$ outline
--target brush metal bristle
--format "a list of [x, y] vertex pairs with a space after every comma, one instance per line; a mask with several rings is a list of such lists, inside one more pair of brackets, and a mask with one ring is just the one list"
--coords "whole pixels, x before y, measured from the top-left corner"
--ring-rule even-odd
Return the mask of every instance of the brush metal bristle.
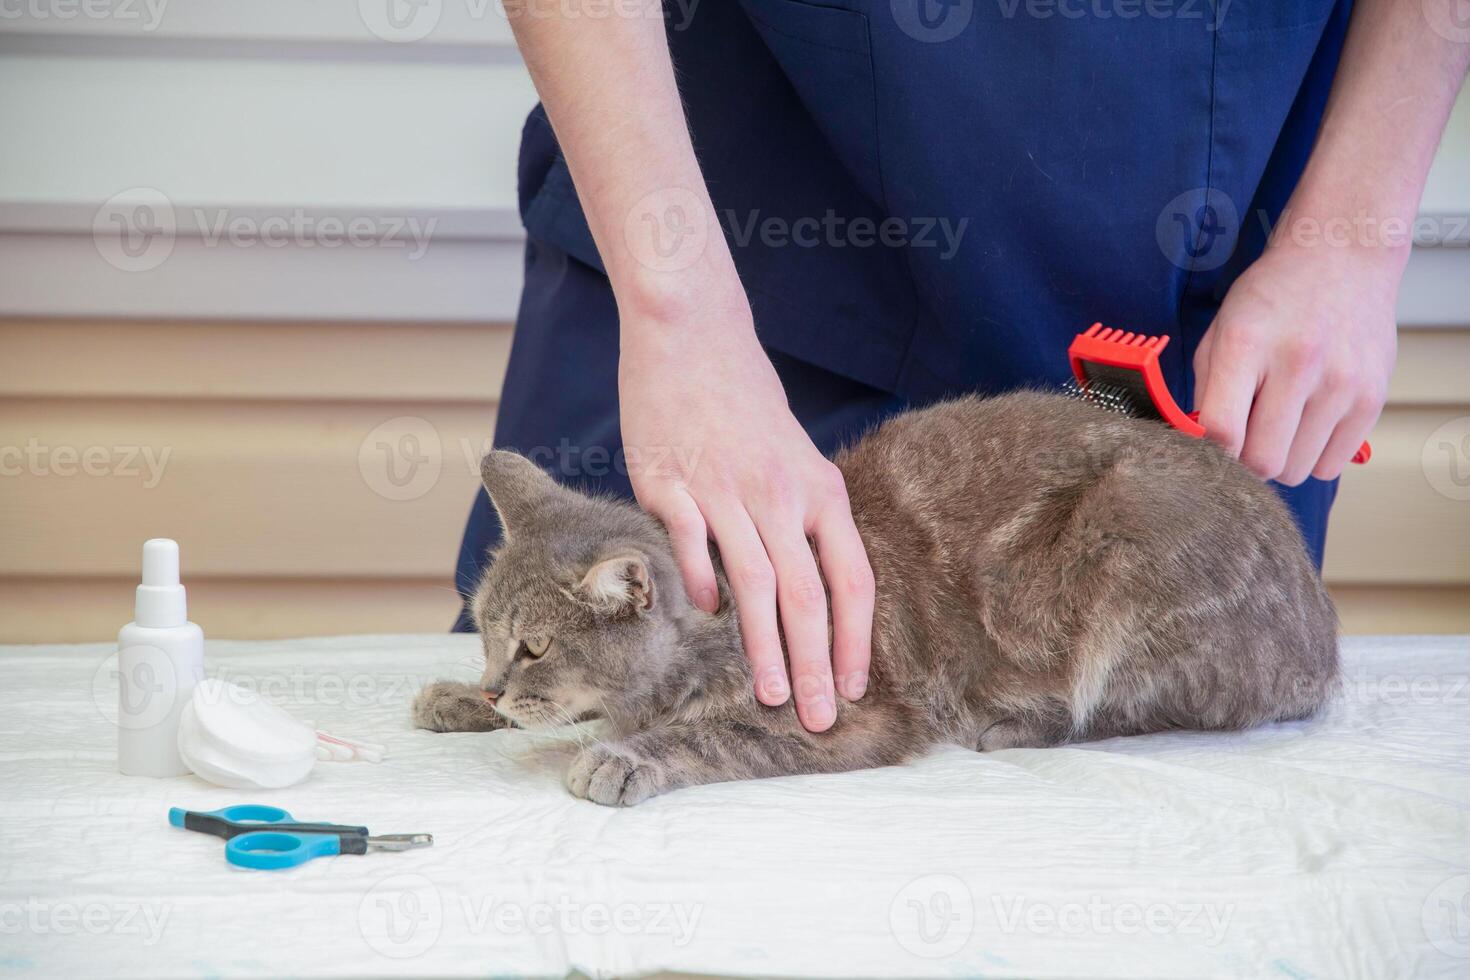
[[1063, 389], [1063, 394], [1128, 417], [1139, 417], [1134, 393], [1122, 386], [1096, 381], [1090, 381], [1083, 386], [1074, 379], [1067, 382]]

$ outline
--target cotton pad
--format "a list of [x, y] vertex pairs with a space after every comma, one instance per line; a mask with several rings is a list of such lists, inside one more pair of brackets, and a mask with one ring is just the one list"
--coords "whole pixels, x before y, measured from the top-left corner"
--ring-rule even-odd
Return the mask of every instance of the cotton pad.
[[210, 678], [200, 681], [181, 713], [178, 732], [178, 752], [191, 771], [207, 781], [230, 788], [283, 788], [305, 779], [317, 760], [317, 734], [314, 728], [296, 720], [281, 709], [261, 699], [258, 694], [225, 681]]

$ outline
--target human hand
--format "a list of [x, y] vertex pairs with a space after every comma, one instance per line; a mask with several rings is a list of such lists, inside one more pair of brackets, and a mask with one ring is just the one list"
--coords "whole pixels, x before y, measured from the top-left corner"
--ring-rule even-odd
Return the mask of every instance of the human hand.
[[[789, 409], [779, 378], [756, 338], [748, 306], [736, 280], [724, 304], [704, 296], [697, 316], [624, 314], [619, 369], [622, 430], [633, 488], [641, 505], [667, 526], [688, 594], [702, 610], [715, 612], [719, 596], [706, 539], [715, 539], [737, 603], [743, 642], [756, 679], [756, 696], [767, 705], [784, 704], [794, 686], [798, 716], [807, 730], [823, 731], [835, 721], [834, 686], [848, 701], [862, 697], [867, 683], [874, 602], [873, 575], [852, 517], [841, 471], [819, 453]], [[788, 679], [777, 627], [778, 611], [792, 670]], [[831, 591], [833, 636], [830, 657], [825, 579]], [[808, 538], [815, 539], [822, 566], [814, 559]]]
[[1396, 299], [1402, 264], [1395, 254], [1378, 249], [1318, 243], [1308, 248], [1289, 242], [1272, 245], [1233, 285], [1195, 353], [1196, 404], [1205, 433], [1262, 478], [1297, 486], [1310, 475], [1322, 479], [1335, 479], [1357, 451], [1381, 412], [1396, 356]]

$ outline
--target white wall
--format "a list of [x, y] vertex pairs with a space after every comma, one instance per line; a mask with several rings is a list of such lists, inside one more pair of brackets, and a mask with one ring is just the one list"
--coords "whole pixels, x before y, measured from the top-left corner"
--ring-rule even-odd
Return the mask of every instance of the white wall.
[[[58, 16], [70, 0], [29, 0], [0, 6], [0, 278], [0, 315], [254, 318], [505, 320], [512, 316], [519, 285], [519, 224], [515, 214], [515, 158], [520, 126], [536, 98], [497, 6], [468, 1], [404, 6], [435, 30], [406, 44], [385, 19], [391, 0], [353, 4], [152, 0], [160, 18], [141, 0], [88, 0], [104, 17]], [[141, 196], [157, 204], [153, 215], [170, 227], [168, 260], [128, 262], [93, 243], [92, 231]], [[337, 227], [357, 229], [357, 243], [338, 244]]]
[[[213, 637], [444, 630], [458, 607], [450, 578], [455, 550], [493, 425], [520, 280], [521, 234], [514, 207], [516, 142], [534, 96], [502, 20], [486, 0], [172, 0], [0, 0], [0, 641], [105, 640], [129, 614], [140, 540], [161, 533], [184, 546], [194, 616]], [[1400, 362], [1370, 464], [1344, 477], [1325, 570], [1349, 632], [1470, 632], [1470, 503], [1444, 448], [1470, 419], [1470, 248], [1416, 248], [1403, 293]], [[1424, 199], [1427, 214], [1470, 215], [1470, 100], [1463, 100]], [[162, 234], [119, 236], [113, 219], [141, 214]], [[158, 473], [138, 472], [139, 453], [160, 463]], [[408, 491], [392, 478], [401, 468], [414, 476]], [[350, 227], [357, 243], [331, 244]]]
[[[360, 0], [353, 2], [174, 0], [0, 0], [0, 315], [502, 320], [512, 316], [520, 276], [513, 165], [521, 121], [535, 99], [500, 8], [493, 0]], [[1470, 249], [1418, 249], [1410, 266], [1401, 313], [1406, 326], [1470, 322], [1470, 301], [1461, 285], [1470, 270]], [[93, 242], [94, 223], [103, 229], [140, 194], [158, 201], [157, 219], [173, 225], [169, 262], [125, 261]], [[1463, 99], [1424, 197], [1426, 214], [1470, 216], [1470, 99]], [[330, 229], [356, 218], [364, 244], [329, 247]], [[249, 239], [249, 232], [286, 222], [305, 228], [273, 243]], [[232, 240], [210, 237], [231, 224], [245, 236]], [[1445, 222], [1461, 244], [1470, 243], [1470, 230]]]

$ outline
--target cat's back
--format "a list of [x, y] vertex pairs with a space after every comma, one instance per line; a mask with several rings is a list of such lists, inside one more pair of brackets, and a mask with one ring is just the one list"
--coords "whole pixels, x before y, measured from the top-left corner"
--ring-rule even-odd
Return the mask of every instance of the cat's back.
[[1211, 442], [1189, 437], [1155, 421], [1130, 418], [1061, 394], [1026, 390], [993, 397], [965, 396], [895, 416], [835, 458], [855, 499], [871, 494], [890, 500], [894, 494], [919, 504], [938, 505], [950, 498], [985, 504], [975, 499], [982, 491], [998, 511], [1034, 500], [1040, 495], [1108, 478], [1135, 483], [1146, 498], [1158, 500], [1198, 498], [1208, 492], [1241, 499], [1290, 520], [1272, 492]]
[[1183, 566], [1189, 584], [1212, 592], [1280, 583], [1294, 598], [1332, 613], [1291, 515], [1276, 493], [1213, 443], [1182, 434], [1157, 421], [1132, 419], [1056, 393], [1021, 391], [991, 398], [963, 397], [896, 416], [836, 458], [847, 483], [855, 519], [869, 545], [916, 555], [954, 570], [977, 562], [1051, 552], [1057, 561], [1089, 562], [1106, 552], [1129, 555], [1127, 567], [1141, 579]]
[[[1046, 690], [1071, 702], [1071, 731], [1095, 716], [1099, 731], [1131, 732], [1167, 727], [1234, 727], [1308, 714], [1320, 704], [1336, 669], [1336, 616], [1289, 512], [1274, 491], [1212, 443], [1184, 435], [1157, 421], [1133, 420], [1057, 394], [1020, 392], [992, 398], [965, 397], [897, 416], [837, 457], [877, 581], [874, 659], [900, 676], [918, 676], [950, 706], [986, 703], [989, 687], [1010, 675], [1020, 690]], [[1140, 678], [1170, 677], [1181, 692], [1207, 695], [1210, 711], [1156, 716], [1124, 704]], [[1107, 687], [1113, 675], [1125, 678], [1117, 693]]]
[[1098, 478], [1120, 464], [1145, 477], [1138, 464], [1150, 464], [1150, 483], [1158, 495], [1190, 494], [1200, 488], [1199, 476], [1207, 475], [1212, 486], [1260, 500], [1274, 500], [1274, 493], [1211, 442], [1190, 437], [1154, 420], [1133, 419], [1054, 392], [1018, 391], [990, 398], [969, 395], [894, 416], [835, 458], [851, 489], [871, 485], [903, 486], [919, 498], [976, 488], [977, 478], [990, 493], [1005, 495], [1024, 486], [1030, 495], [1056, 485]]

